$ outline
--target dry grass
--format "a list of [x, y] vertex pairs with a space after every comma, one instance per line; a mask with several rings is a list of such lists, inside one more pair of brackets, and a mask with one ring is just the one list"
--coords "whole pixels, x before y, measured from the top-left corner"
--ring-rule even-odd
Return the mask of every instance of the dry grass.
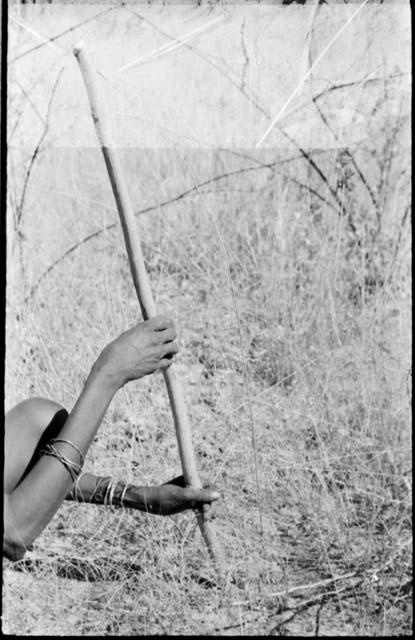
[[[401, 240], [393, 279], [369, 291], [360, 258], [346, 260], [347, 233], [342, 220], [324, 209], [312, 214], [305, 199], [286, 187], [276, 175], [271, 181], [244, 178], [203, 197], [217, 214], [217, 224], [228, 253], [241, 323], [256, 436], [263, 534], [259, 527], [251, 433], [234, 304], [217, 235], [196, 197], [141, 218], [147, 262], [159, 309], [175, 317], [182, 347], [178, 367], [184, 382], [202, 474], [216, 481], [223, 494], [216, 525], [228, 560], [229, 589], [225, 597], [199, 578], [213, 578], [192, 514], [157, 521], [143, 515], [65, 504], [36, 544], [33, 558], [43, 560], [10, 585], [5, 601], [5, 618], [10, 630], [24, 634], [47, 628], [51, 633], [108, 634], [210, 632], [231, 625], [237, 633], [263, 632], [280, 622], [281, 599], [272, 593], [351, 572], [358, 586], [318, 602], [298, 617], [302, 631], [313, 633], [317, 610], [320, 628], [359, 634], [409, 631], [407, 590], [410, 530], [408, 352], [409, 345], [407, 240]], [[71, 407], [93, 360], [106, 341], [137, 320], [138, 311], [120, 233], [117, 228], [82, 246], [51, 272], [27, 305], [8, 310], [8, 375], [10, 404], [32, 394], [51, 397]], [[155, 377], [129, 385], [117, 395], [89, 456], [88, 469], [144, 483], [163, 481], [180, 471], [169, 409], [161, 378]], [[227, 154], [195, 155], [200, 174], [215, 175]], [[105, 222], [89, 204], [82, 224], [84, 232]], [[97, 152], [78, 151], [81, 176], [94, 163]], [[152, 175], [157, 177], [172, 159], [161, 154], [153, 160]], [[133, 183], [135, 153], [129, 151], [123, 161]], [[57, 226], [64, 217], [61, 209], [47, 224]], [[309, 594], [300, 592], [292, 606], [307, 600]], [[394, 253], [383, 256], [386, 274]], [[63, 579], [65, 573], [85, 581]], [[65, 165], [65, 153], [59, 153], [59, 163]]]
[[[136, 210], [165, 201], [210, 178], [249, 167], [257, 168], [210, 183], [177, 201], [137, 217], [144, 236], [144, 252], [158, 309], [174, 317], [182, 344], [177, 367], [183, 381], [202, 475], [214, 481], [223, 494], [215, 522], [227, 559], [228, 587], [219, 591], [192, 513], [163, 519], [91, 506], [65, 503], [20, 566], [6, 563], [2, 630], [19, 635], [269, 634], [274, 635], [407, 635], [411, 633], [410, 274], [409, 216], [405, 214], [409, 198], [409, 153], [405, 142], [408, 130], [405, 108], [392, 118], [387, 101], [379, 100], [367, 140], [348, 149], [313, 154], [336, 193], [332, 195], [304, 157], [289, 163], [293, 150], [189, 152], [124, 150], [122, 159]], [[87, 235], [117, 221], [100, 151], [81, 149], [46, 149], [34, 165], [19, 234], [9, 266], [7, 325], [6, 399], [9, 406], [33, 394], [55, 399], [70, 409], [96, 356], [107, 341], [140, 318], [118, 225], [79, 245], [39, 281], [46, 268]], [[145, 484], [164, 481], [180, 472], [172, 420], [161, 376], [154, 376], [125, 387], [115, 398], [88, 456], [87, 470]], [[376, 208], [355, 166], [362, 167], [378, 204]], [[17, 170], [10, 177], [17, 192], [23, 185]], [[256, 471], [258, 475], [263, 532], [259, 524]], [[256, 435], [257, 469], [252, 450], [252, 427]], [[240, 338], [248, 370], [245, 383]], [[279, 161], [273, 168], [258, 168], [259, 164]]]

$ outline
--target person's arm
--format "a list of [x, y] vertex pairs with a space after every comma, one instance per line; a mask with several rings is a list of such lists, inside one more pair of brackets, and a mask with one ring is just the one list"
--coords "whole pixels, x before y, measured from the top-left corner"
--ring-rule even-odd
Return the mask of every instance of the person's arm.
[[[94, 365], [83, 389], [59, 436], [60, 439], [69, 440], [85, 455], [99, 427], [103, 417], [116, 391], [130, 380], [137, 379], [168, 366], [171, 362], [171, 358], [177, 351], [177, 346], [174, 340], [176, 336], [171, 321], [163, 317], [157, 317], [126, 332], [105, 348]], [[3, 549], [6, 556], [12, 559], [22, 557], [27, 549], [52, 518], [70, 490], [72, 479], [64, 465], [56, 458], [48, 455], [42, 457], [19, 485], [8, 495], [4, 495], [4, 526]], [[77, 464], [79, 460], [76, 450], [68, 444], [60, 442], [56, 446], [62, 454]]]
[[[51, 519], [63, 501], [72, 484], [71, 476], [59, 460], [51, 456], [42, 456], [32, 470], [9, 496], [5, 495], [4, 512], [4, 539], [6, 549], [14, 548], [13, 557], [22, 555]], [[94, 365], [83, 390], [59, 437], [71, 441], [85, 454], [117, 389], [106, 376], [105, 369], [100, 366], [99, 361]], [[63, 442], [59, 447], [60, 452], [78, 464], [79, 458], [74, 449]]]
[[205, 482], [203, 489], [197, 489], [186, 485], [184, 477], [180, 476], [161, 485], [149, 486], [140, 486], [122, 481], [115, 481], [110, 477], [97, 476], [90, 473], [86, 473], [81, 476], [65, 499], [85, 503], [115, 507], [127, 508], [146, 512], [153, 515], [172, 515], [188, 509], [200, 508], [202, 504], [209, 504], [220, 498], [220, 494]]

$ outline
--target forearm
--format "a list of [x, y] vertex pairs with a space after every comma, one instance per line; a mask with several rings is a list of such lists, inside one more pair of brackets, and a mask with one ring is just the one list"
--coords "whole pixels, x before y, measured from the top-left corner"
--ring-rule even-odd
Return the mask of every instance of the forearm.
[[139, 486], [121, 481], [116, 481], [110, 476], [99, 476], [89, 473], [83, 473], [67, 495], [65, 499], [85, 503], [115, 507], [130, 508], [143, 511], [153, 512], [153, 507], [150, 501], [153, 499], [154, 487], [149, 487]]
[[99, 477], [86, 473], [80, 476], [67, 498], [80, 502], [108, 506], [126, 508], [143, 511], [155, 515], [171, 515], [190, 508], [201, 508], [201, 504], [213, 502], [220, 497], [217, 491], [210, 489], [197, 489], [186, 485], [183, 476], [181, 476], [161, 485], [153, 486], [139, 486], [121, 481], [116, 481], [109, 477]]
[[[7, 498], [5, 502], [4, 525], [4, 536], [6, 540], [13, 541], [23, 550], [30, 545], [52, 518], [64, 499], [73, 483], [70, 473], [60, 461], [52, 456], [43, 455], [26, 477]], [[85, 455], [98, 429], [104, 415], [117, 389], [117, 385], [106, 374], [99, 359], [92, 369], [84, 388], [58, 437], [71, 442]], [[79, 457], [75, 449], [66, 443], [60, 442], [56, 446], [62, 454], [72, 461], [78, 463]]]

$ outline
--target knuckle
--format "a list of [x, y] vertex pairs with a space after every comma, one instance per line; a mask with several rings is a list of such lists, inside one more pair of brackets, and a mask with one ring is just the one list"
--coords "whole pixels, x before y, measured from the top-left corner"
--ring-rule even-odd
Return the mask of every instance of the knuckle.
[[191, 501], [195, 501], [195, 493], [193, 488], [189, 487], [184, 487], [183, 490], [183, 495], [185, 499]]

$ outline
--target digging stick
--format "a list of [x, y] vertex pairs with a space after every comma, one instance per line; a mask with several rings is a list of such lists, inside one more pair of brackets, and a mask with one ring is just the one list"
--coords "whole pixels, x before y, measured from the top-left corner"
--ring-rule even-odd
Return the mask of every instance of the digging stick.
[[[74, 54], [78, 62], [89, 99], [92, 117], [100, 146], [103, 154], [119, 215], [124, 236], [132, 277], [144, 320], [156, 316], [156, 308], [144, 262], [138, 229], [118, 154], [111, 142], [111, 138], [104, 112], [104, 106], [99, 98], [91, 65], [83, 48], [75, 48]], [[182, 388], [174, 370], [173, 364], [163, 374], [167, 389], [172, 411], [183, 473], [186, 483], [196, 488], [203, 488], [198, 472], [192, 441], [190, 425], [186, 409]], [[212, 524], [207, 520], [208, 508], [206, 504], [202, 509], [196, 511], [197, 520], [208, 549], [213, 560], [220, 583], [224, 583], [224, 568], [221, 551]]]

